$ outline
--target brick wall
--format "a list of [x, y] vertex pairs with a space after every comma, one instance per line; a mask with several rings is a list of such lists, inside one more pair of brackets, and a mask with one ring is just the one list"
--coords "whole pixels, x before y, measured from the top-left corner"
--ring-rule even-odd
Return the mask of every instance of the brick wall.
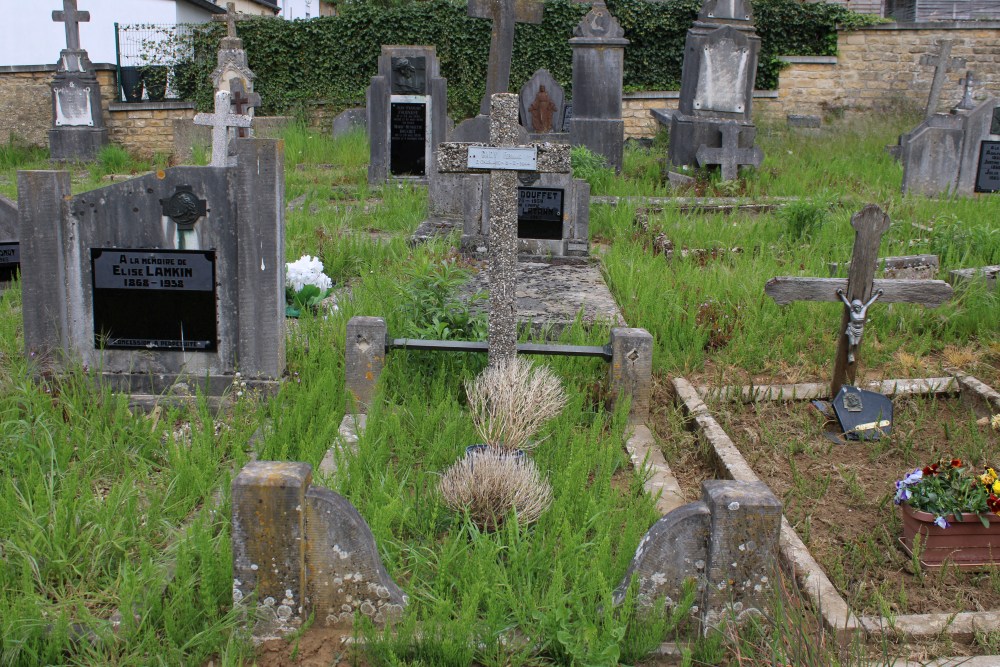
[[[625, 138], [653, 138], [661, 127], [650, 112], [654, 109], [677, 109], [679, 102], [679, 91], [641, 91], [623, 94], [623, 107], [622, 112], [625, 128]], [[775, 91], [758, 90], [754, 92], [753, 111], [755, 116], [761, 113], [769, 113], [768, 109], [778, 99]]]
[[165, 102], [111, 103], [108, 113], [109, 117], [107, 121], [110, 141], [123, 146], [131, 153], [148, 159], [156, 154], [170, 155], [174, 153], [174, 121], [192, 120], [195, 114], [194, 104], [187, 102], [163, 101]]

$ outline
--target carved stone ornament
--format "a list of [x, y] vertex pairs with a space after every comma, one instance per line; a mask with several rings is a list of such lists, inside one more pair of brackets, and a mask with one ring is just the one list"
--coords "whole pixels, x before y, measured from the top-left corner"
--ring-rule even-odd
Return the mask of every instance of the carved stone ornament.
[[170, 218], [180, 230], [184, 231], [192, 229], [195, 223], [207, 213], [207, 200], [199, 199], [190, 185], [177, 185], [174, 194], [168, 198], [159, 200], [162, 207], [163, 215]]

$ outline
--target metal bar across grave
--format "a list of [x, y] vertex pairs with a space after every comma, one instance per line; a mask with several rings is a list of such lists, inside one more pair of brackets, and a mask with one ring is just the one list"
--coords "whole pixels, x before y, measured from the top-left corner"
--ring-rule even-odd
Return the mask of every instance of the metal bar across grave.
[[[396, 349], [404, 349], [422, 351], [442, 351], [484, 353], [488, 352], [488, 342], [443, 340], [432, 340], [401, 338], [387, 340], [386, 352]], [[596, 346], [525, 343], [518, 343], [516, 347], [518, 353], [523, 354], [588, 357], [599, 357], [608, 362], [613, 359], [611, 345]]]

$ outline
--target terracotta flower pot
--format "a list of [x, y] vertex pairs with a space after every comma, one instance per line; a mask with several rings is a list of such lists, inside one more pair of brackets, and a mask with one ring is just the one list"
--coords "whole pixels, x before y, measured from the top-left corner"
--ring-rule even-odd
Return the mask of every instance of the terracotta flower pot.
[[942, 528], [934, 524], [935, 514], [912, 509], [906, 502], [900, 506], [903, 523], [903, 535], [900, 540], [907, 554], [912, 555], [914, 537], [920, 533], [920, 562], [927, 568], [941, 568], [945, 561], [962, 569], [975, 569], [1000, 564], [1000, 516], [993, 514], [985, 515], [991, 526], [987, 529], [976, 514], [963, 514], [963, 522], [953, 521], [954, 517], [948, 516], [949, 527]]

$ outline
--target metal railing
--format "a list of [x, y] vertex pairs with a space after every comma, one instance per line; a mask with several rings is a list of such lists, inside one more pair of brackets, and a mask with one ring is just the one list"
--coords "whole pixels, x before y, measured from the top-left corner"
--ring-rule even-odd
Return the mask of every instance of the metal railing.
[[115, 22], [116, 61], [119, 99], [126, 102], [149, 101], [159, 101], [165, 99], [177, 99], [175, 80], [179, 69], [194, 60], [194, 29], [197, 24], [122, 24]]

